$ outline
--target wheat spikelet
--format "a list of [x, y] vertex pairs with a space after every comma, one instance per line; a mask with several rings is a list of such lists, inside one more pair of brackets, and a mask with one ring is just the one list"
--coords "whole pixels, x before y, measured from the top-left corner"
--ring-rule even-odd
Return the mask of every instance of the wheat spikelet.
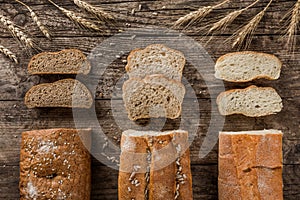
[[267, 6], [253, 18], [243, 27], [236, 32], [233, 36], [235, 39], [232, 45], [233, 48], [237, 46], [239, 47], [237, 48], [241, 48], [246, 39], [246, 42], [245, 47], [247, 48], [251, 42], [252, 35], [255, 30], [263, 17], [268, 7], [269, 7], [273, 0], [270, 0]]
[[297, 30], [300, 19], [300, 0], [298, 0], [295, 4], [295, 5], [292, 11], [292, 15], [290, 23], [286, 34], [288, 38], [287, 40], [287, 44], [290, 50], [294, 51], [295, 46], [296, 44], [296, 40]]
[[7, 56], [9, 58], [17, 64], [18, 64], [18, 61], [16, 55], [10, 51], [10, 50], [5, 47], [1, 45], [0, 46], [0, 52]]
[[181, 17], [175, 22], [173, 27], [179, 27], [185, 25], [186, 25], [186, 28], [194, 24], [198, 23], [209, 14], [212, 10], [217, 8], [228, 2], [230, 0], [224, 0], [224, 1], [214, 6], [207, 6], [200, 8], [196, 11], [194, 11], [182, 17]]
[[102, 10], [101, 8], [97, 7], [94, 6], [81, 0], [73, 0], [74, 4], [75, 4], [80, 8], [81, 8], [85, 10], [93, 15], [102, 22], [103, 21], [114, 21], [115, 18], [110, 14]]
[[41, 21], [39, 19], [35, 12], [26, 4], [18, 0], [14, 0], [17, 2], [21, 4], [27, 8], [30, 13], [32, 19], [38, 27], [43, 34], [43, 35], [49, 39], [51, 39], [50, 33], [49, 32], [45, 25], [43, 25]]
[[34, 44], [33, 40], [18, 27], [11, 21], [6, 17], [0, 14], [0, 22], [10, 31], [12, 35], [20, 40], [25, 46], [30, 48], [34, 48]]
[[97, 31], [100, 31], [100, 28], [92, 21], [84, 18], [80, 16], [76, 13], [74, 12], [61, 7], [56, 4], [51, 0], [47, 0], [60, 10], [70, 19], [74, 22], [83, 27], [89, 29]]

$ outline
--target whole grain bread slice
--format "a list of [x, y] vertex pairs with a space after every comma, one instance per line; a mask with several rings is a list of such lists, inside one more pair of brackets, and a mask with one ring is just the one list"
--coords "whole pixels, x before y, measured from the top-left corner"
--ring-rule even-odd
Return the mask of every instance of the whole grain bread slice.
[[90, 72], [91, 66], [87, 58], [80, 50], [74, 49], [67, 49], [57, 52], [44, 52], [36, 55], [32, 57], [28, 65], [28, 72], [31, 74], [87, 74]]
[[251, 51], [245, 51], [243, 52], [239, 52], [229, 53], [222, 56], [217, 60], [215, 67], [215, 76], [216, 78], [231, 82], [247, 82], [255, 79], [264, 78], [272, 80], [278, 79], [280, 75], [282, 64], [280, 60], [276, 56], [264, 53], [255, 52]]
[[250, 86], [244, 89], [235, 89], [223, 92], [217, 97], [217, 102], [219, 111], [222, 115], [241, 114], [251, 117], [256, 117], [265, 116], [277, 113], [281, 111], [283, 106], [281, 97], [279, 95], [276, 90], [270, 87], [264, 87]]
[[25, 98], [25, 103], [28, 108], [41, 107], [52, 107], [83, 108], [90, 108], [93, 102], [92, 96], [90, 92], [86, 87], [86, 86], [77, 80], [73, 79], [64, 79], [51, 83], [47, 83], [41, 84], [34, 86], [26, 93]]
[[131, 51], [127, 59], [126, 71], [128, 72], [130, 78], [143, 78], [148, 75], [155, 74], [162, 74], [170, 79], [174, 79], [178, 81], [181, 81], [183, 69], [185, 65], [185, 58], [183, 54], [179, 51], [169, 48], [164, 45], [160, 44], [155, 44], [147, 46], [145, 49], [138, 49]]
[[185, 93], [185, 89], [184, 85], [180, 82], [167, 78], [162, 75], [158, 74], [146, 76], [144, 79], [136, 78], [132, 78], [126, 81], [123, 86], [123, 98], [128, 115], [129, 119], [134, 120], [153, 117], [156, 118], [160, 117], [164, 117], [172, 119], [178, 118], [181, 113], [181, 106]]

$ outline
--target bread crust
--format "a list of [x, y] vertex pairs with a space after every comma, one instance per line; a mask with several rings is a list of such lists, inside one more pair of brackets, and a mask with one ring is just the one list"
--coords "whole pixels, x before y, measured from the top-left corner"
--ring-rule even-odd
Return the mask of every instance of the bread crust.
[[[24, 101], [25, 105], [29, 108], [33, 108], [37, 106], [33, 105], [31, 105], [30, 94], [31, 96], [32, 92], [39, 88], [44, 87], [49, 87], [53, 85], [58, 85], [61, 83], [70, 82], [83, 88], [85, 92], [89, 99], [89, 100], [88, 104], [80, 106], [76, 106], [75, 107], [82, 108], [90, 108], [92, 105], [93, 101], [92, 96], [90, 92], [83, 83], [75, 79], [73, 79], [67, 78], [69, 79], [64, 79], [51, 83], [44, 83], [37, 85], [33, 86], [25, 95]], [[69, 105], [59, 106], [61, 107], [65, 107], [70, 108], [74, 107], [73, 105], [71, 105], [73, 104]], [[48, 105], [44, 107], [53, 107], [53, 105]]]
[[[83, 52], [77, 49], [63, 49], [63, 50], [55, 52], [44, 52], [34, 55], [29, 62], [27, 69], [30, 74], [38, 75], [49, 74], [82, 74], [86, 75], [90, 72], [91, 68], [91, 64], [88, 61], [86, 57], [83, 53]], [[46, 55], [59, 55], [66, 52], [73, 52], [80, 55], [82, 58], [86, 58], [81, 62], [85, 62], [87, 68], [86, 70], [77, 72], [66, 70], [58, 72], [42, 72], [34, 71], [31, 66], [32, 66], [33, 63], [38, 57]]]
[[[87, 148], [90, 148], [91, 140], [91, 129], [81, 129], [81, 130], [62, 128], [55, 129], [50, 129], [27, 131], [22, 133], [22, 139], [20, 157], [20, 180], [19, 184], [21, 200], [30, 199], [39, 199], [43, 200], [54, 199], [90, 199], [91, 181], [91, 162], [89, 152]], [[84, 140], [84, 145], [82, 142]]]
[[232, 199], [230, 200], [245, 199], [274, 199], [283, 200], [282, 163], [282, 135], [281, 131], [275, 130], [271, 130], [267, 133], [261, 131], [257, 131], [258, 134], [250, 134], [246, 132], [237, 132], [233, 134], [224, 132], [220, 132], [219, 139], [219, 199], [222, 200]]
[[[247, 55], [251, 54], [254, 55], [258, 55], [262, 57], [267, 57], [271, 59], [276, 60], [280, 69], [278, 70], [280, 71], [282, 67], [282, 62], [274, 55], [261, 52], [249, 51], [244, 51], [240, 52], [236, 52], [228, 53], [224, 55], [223, 55], [217, 59], [216, 64], [215, 70], [217, 71], [218, 69], [218, 63], [222, 62], [228, 58], [234, 55]], [[225, 79], [221, 78], [223, 77], [217, 77], [216, 75], [216, 78], [225, 80], [225, 81], [237, 83], [242, 83], [251, 81], [259, 79], [276, 80], [277, 78], [270, 77], [269, 75], [259, 75], [257, 76], [250, 78], [252, 79], [242, 80], [235, 80], [229, 79], [231, 80]]]

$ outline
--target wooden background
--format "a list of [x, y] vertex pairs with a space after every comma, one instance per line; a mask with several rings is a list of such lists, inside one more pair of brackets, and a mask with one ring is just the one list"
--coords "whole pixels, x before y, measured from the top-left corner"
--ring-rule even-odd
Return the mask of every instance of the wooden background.
[[[242, 84], [224, 83], [226, 89], [237, 88], [242, 88], [252, 84], [260, 86], [271, 86], [275, 88], [283, 99], [284, 108], [280, 114], [258, 118], [250, 118], [238, 115], [228, 116], [225, 121], [224, 130], [230, 131], [267, 129], [271, 128], [283, 130], [284, 136], [283, 145], [284, 161], [284, 196], [286, 200], [300, 199], [300, 109], [300, 75], [300, 53], [299, 42], [294, 54], [288, 53], [285, 46], [286, 40], [282, 37], [283, 23], [279, 23], [282, 17], [293, 5], [295, 1], [282, 1], [276, 0], [271, 6], [259, 26], [249, 49], [274, 54], [282, 60], [283, 64], [282, 73], [280, 79], [275, 81], [260, 80], [249, 83]], [[118, 22], [115, 26], [107, 28], [107, 33], [97, 33], [83, 30], [67, 19], [60, 11], [44, 0], [24, 0], [39, 16], [42, 21], [47, 24], [53, 35], [53, 40], [49, 41], [41, 35], [38, 29], [33, 23], [26, 8], [11, 0], [0, 0], [0, 13], [7, 16], [33, 36], [39, 47], [45, 51], [56, 51], [66, 48], [78, 48], [87, 54], [99, 43], [122, 30], [141, 28], [154, 25], [169, 28], [180, 17], [202, 6], [213, 5], [219, 1], [178, 0], [160, 1], [147, 0], [143, 1], [135, 0], [102, 0], [96, 1], [86, 0], [95, 5], [99, 5], [105, 10], [110, 11], [118, 18]], [[23, 49], [4, 27], [0, 24], [0, 44], [9, 48], [16, 53], [20, 61], [18, 65], [13, 63], [0, 53], [0, 195], [0, 199], [18, 199], [19, 155], [19, 148], [22, 131], [36, 129], [60, 127], [74, 127], [72, 110], [52, 108], [44, 109], [28, 109], [24, 106], [23, 99], [26, 92], [31, 86], [44, 82], [50, 82], [69, 76], [32, 76], [27, 73], [26, 67], [31, 55], [37, 53]], [[210, 154], [203, 159], [198, 158], [199, 149], [208, 128], [211, 116], [219, 114], [215, 112], [213, 114], [209, 108], [213, 101], [207, 93], [207, 87], [200, 76], [196, 76], [191, 67], [187, 65], [183, 74], [193, 86], [198, 98], [201, 112], [201, 118], [198, 129], [198, 135], [191, 147], [194, 199], [217, 199], [217, 144]], [[95, 101], [97, 116], [100, 123], [106, 134], [117, 144], [122, 131], [117, 127], [112, 116], [110, 98], [117, 77], [122, 76], [125, 72], [122, 60], [126, 59], [126, 54], [109, 66], [104, 77], [100, 79]], [[117, 199], [117, 183], [118, 171], [108, 168], [93, 158], [92, 169], [92, 199]], [[216, 36], [206, 47], [207, 52], [215, 59], [224, 54], [235, 50], [222, 42], [248, 19], [260, 10], [268, 1], [264, 0], [241, 16], [223, 33]], [[212, 12], [207, 18], [213, 19], [225, 13], [245, 6], [253, 1], [247, 0], [232, 0], [230, 4]], [[198, 28], [193, 28], [184, 32], [200, 43], [205, 43], [210, 37], [202, 34]], [[80, 11], [71, 1], [55, 0], [58, 4], [68, 9]], [[177, 121], [169, 122], [169, 127], [177, 127]], [[137, 10], [132, 16], [132, 9]], [[140, 4], [142, 9], [138, 10]]]

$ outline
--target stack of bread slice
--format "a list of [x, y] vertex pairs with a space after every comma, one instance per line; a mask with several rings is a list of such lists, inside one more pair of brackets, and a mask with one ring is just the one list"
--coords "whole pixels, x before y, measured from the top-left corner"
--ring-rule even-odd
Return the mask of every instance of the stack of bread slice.
[[185, 67], [185, 58], [183, 53], [160, 44], [148, 45], [145, 49], [137, 49], [132, 51], [128, 57], [127, 61], [126, 70], [129, 76], [129, 80], [126, 81], [123, 86], [123, 98], [129, 119], [134, 120], [153, 117], [155, 118], [164, 117], [172, 119], [180, 117], [182, 104], [185, 93], [185, 88], [181, 81], [184, 65]]
[[[84, 108], [90, 108], [93, 102], [92, 96], [90, 92], [86, 86], [78, 80], [68, 78], [57, 81], [53, 83], [47, 83], [41, 84], [34, 86], [26, 93], [25, 98], [25, 103], [28, 108], [41, 107], [51, 107]], [[57, 52], [45, 52], [35, 55], [31, 60], [28, 65], [28, 72], [34, 75], [57, 74], [87, 74], [90, 72], [91, 66], [86, 57], [80, 50], [74, 49], [68, 49]]]

